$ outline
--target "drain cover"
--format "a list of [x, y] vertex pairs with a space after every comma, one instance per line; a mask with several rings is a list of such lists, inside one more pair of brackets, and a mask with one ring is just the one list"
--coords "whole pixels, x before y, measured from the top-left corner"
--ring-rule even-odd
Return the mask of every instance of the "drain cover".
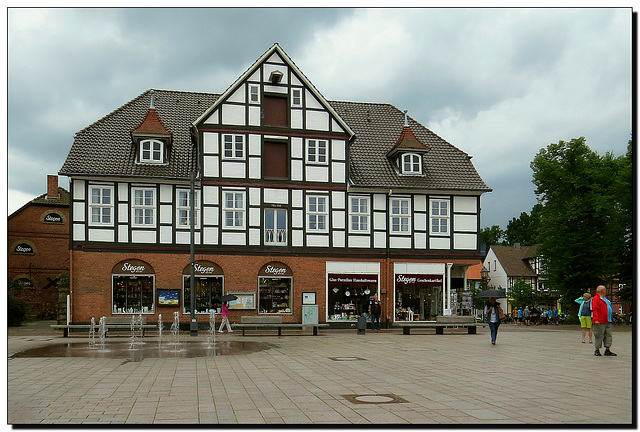
[[343, 395], [341, 396], [353, 403], [360, 404], [376, 404], [399, 403], [407, 403], [408, 401], [396, 395], [392, 394], [364, 394], [362, 395]]

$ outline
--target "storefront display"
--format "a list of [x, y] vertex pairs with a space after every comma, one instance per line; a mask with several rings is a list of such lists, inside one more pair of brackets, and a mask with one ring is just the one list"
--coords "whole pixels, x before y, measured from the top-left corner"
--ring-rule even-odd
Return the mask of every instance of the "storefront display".
[[282, 263], [273, 262], [263, 266], [258, 275], [259, 309], [259, 313], [264, 314], [270, 313], [287, 314], [292, 313], [293, 274], [289, 267]]
[[154, 299], [155, 277], [153, 268], [146, 262], [139, 260], [124, 260], [114, 266], [112, 270], [112, 311], [115, 315], [119, 313], [126, 314], [154, 313]]
[[[212, 309], [219, 313], [221, 310], [221, 304], [220, 299], [224, 292], [224, 277], [220, 266], [209, 261], [196, 261], [194, 264], [195, 298], [195, 314], [208, 314]], [[189, 314], [191, 313], [190, 265], [187, 265], [183, 271], [183, 314]]]
[[443, 275], [395, 274], [395, 321], [434, 321], [436, 316], [442, 315], [443, 307]]
[[328, 309], [329, 319], [334, 321], [345, 320], [354, 320], [368, 312], [369, 301], [374, 295], [378, 295], [378, 275], [348, 274], [328, 274]]

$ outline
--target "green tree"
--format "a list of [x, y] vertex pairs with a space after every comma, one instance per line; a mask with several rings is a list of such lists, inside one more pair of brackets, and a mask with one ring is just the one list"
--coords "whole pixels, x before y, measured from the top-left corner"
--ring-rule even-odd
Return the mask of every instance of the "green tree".
[[486, 227], [481, 229], [479, 236], [479, 240], [480, 244], [486, 244], [488, 249], [491, 245], [495, 245], [504, 244], [505, 233], [498, 224], [491, 227]]
[[519, 243], [524, 246], [534, 245], [539, 243], [539, 233], [540, 215], [542, 208], [542, 204], [536, 204], [532, 209], [530, 214], [526, 212], [522, 212], [520, 217], [511, 219], [504, 233], [507, 244], [512, 245]]
[[509, 294], [510, 300], [511, 305], [516, 308], [522, 308], [526, 306], [534, 306], [536, 302], [536, 295], [532, 287], [521, 278], [515, 281], [512, 287], [508, 290]]
[[621, 205], [616, 188], [624, 189], [624, 182], [619, 177], [625, 175], [621, 169], [625, 164], [610, 153], [600, 156], [587, 146], [584, 138], [577, 138], [568, 142], [562, 141], [540, 150], [531, 164], [538, 202], [540, 206], [539, 238], [542, 242], [538, 252], [545, 257], [544, 273], [549, 288], [556, 289], [564, 298], [577, 298], [581, 293], [602, 283], [610, 282], [620, 272], [618, 261], [626, 232], [619, 209]]

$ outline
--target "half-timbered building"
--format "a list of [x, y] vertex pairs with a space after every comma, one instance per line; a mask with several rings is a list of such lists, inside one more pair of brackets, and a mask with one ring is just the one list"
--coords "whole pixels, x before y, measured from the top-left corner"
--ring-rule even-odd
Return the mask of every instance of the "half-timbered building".
[[[319, 322], [348, 322], [367, 312], [370, 299], [376, 294], [382, 301], [384, 322], [405, 319], [408, 308], [414, 311], [414, 320], [431, 320], [450, 311], [455, 292], [466, 287], [466, 268], [479, 262], [480, 196], [490, 190], [472, 165], [471, 157], [390, 104], [328, 101], [276, 43], [221, 94], [149, 90], [76, 134], [70, 153], [59, 174], [69, 176], [71, 192], [71, 313], [73, 322], [87, 322], [93, 316], [141, 313], [154, 317], [179, 311], [185, 323], [190, 313], [191, 295], [195, 295], [195, 314], [203, 323], [225, 293], [239, 297], [231, 304], [230, 321], [239, 321], [241, 315], [280, 314], [285, 322], [302, 322], [302, 304], [318, 304]], [[191, 285], [190, 243], [195, 249], [193, 291]]]

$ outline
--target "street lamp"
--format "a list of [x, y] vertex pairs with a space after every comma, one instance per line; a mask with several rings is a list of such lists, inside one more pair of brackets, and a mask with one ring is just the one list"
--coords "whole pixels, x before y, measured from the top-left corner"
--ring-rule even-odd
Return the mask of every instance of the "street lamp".
[[485, 269], [487, 268], [483, 266], [482, 270], [480, 271], [481, 277], [484, 280], [488, 279], [489, 271], [489, 270]]

